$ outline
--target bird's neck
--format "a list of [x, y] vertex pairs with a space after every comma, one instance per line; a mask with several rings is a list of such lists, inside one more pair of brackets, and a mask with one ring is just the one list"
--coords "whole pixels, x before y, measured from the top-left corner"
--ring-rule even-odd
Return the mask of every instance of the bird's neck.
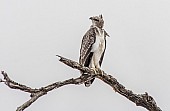
[[92, 25], [91, 28], [95, 28], [95, 31], [97, 35], [102, 35], [104, 33], [104, 29], [100, 28], [96, 26]]
[[99, 30], [104, 30], [104, 29], [95, 25], [91, 25], [91, 28], [97, 28]]

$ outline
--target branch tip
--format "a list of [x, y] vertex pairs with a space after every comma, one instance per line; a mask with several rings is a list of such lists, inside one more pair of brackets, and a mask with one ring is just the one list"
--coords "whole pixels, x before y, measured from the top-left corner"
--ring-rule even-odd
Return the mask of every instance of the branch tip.
[[1, 74], [4, 74], [4, 71], [1, 71]]
[[0, 82], [4, 82], [1, 78], [0, 81]]
[[59, 55], [56, 55], [60, 61], [61, 58], [63, 57]]

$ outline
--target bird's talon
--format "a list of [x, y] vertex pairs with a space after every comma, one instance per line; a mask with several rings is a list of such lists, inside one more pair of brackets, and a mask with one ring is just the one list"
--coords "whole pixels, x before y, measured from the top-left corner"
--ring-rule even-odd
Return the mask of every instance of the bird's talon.
[[96, 68], [89, 68], [92, 69], [95, 73], [96, 75], [97, 73]]

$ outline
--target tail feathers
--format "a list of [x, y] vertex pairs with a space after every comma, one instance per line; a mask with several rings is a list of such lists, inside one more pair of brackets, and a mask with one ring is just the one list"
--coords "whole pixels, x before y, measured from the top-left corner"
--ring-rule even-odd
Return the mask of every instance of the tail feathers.
[[[84, 83], [86, 87], [88, 87], [92, 84], [95, 79], [96, 78], [94, 78], [90, 80], [85, 82], [86, 83]], [[80, 72], [82, 75], [86, 75], [86, 74], [80, 71]]]
[[92, 80], [85, 82], [85, 86], [88, 87], [92, 84], [95, 79], [94, 77]]

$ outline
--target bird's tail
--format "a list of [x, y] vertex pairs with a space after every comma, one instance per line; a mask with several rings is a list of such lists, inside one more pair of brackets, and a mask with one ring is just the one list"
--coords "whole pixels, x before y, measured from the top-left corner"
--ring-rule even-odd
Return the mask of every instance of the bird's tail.
[[86, 81], [85, 84], [86, 87], [88, 87], [92, 84], [95, 79], [96, 78], [91, 79], [90, 81]]
[[[95, 78], [90, 79], [92, 80], [87, 81], [84, 83], [86, 87], [88, 87], [92, 84], [95, 79]], [[83, 75], [87, 75], [85, 73], [81, 72], [79, 72]]]

